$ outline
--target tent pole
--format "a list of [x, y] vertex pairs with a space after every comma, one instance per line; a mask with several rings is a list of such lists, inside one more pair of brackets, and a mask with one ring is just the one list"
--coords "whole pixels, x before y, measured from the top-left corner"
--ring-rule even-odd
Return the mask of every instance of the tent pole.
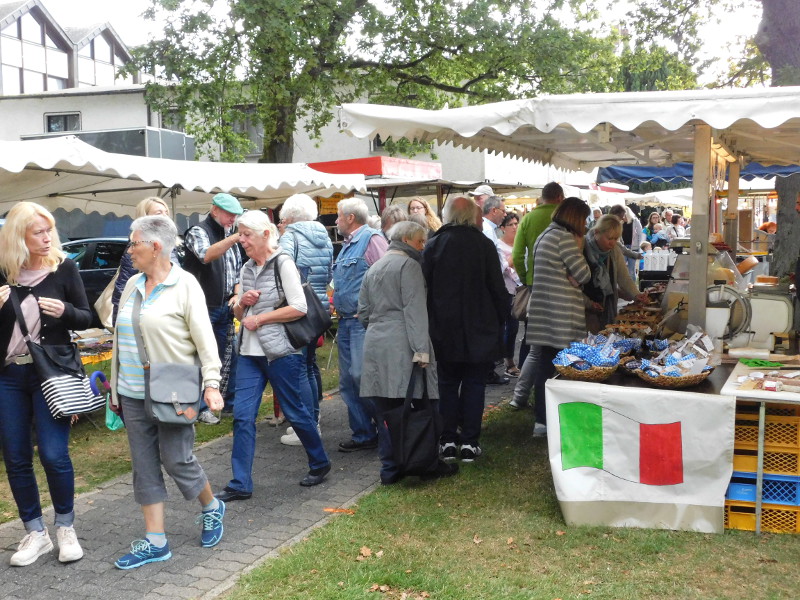
[[738, 220], [739, 190], [740, 166], [738, 161], [730, 164], [729, 169], [728, 188], [727, 207], [725, 212], [724, 235], [724, 242], [733, 250], [734, 260], [738, 245]]
[[707, 285], [706, 277], [708, 266], [709, 207], [711, 188], [711, 169], [712, 141], [710, 125], [699, 124], [694, 127], [694, 152], [693, 195], [691, 225], [690, 264], [689, 294], [688, 323], [705, 328]]

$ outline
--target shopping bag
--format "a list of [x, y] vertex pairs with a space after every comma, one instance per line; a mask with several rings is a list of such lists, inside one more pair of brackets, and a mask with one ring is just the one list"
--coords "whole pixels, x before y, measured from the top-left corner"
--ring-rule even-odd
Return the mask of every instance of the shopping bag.
[[[422, 475], [436, 470], [439, 457], [439, 439], [442, 429], [440, 416], [434, 402], [428, 398], [425, 371], [415, 363], [405, 400], [403, 405], [385, 412], [384, 419], [390, 437], [394, 459], [398, 466], [399, 472], [408, 475]], [[420, 375], [423, 379], [423, 398], [413, 399], [416, 380]]]

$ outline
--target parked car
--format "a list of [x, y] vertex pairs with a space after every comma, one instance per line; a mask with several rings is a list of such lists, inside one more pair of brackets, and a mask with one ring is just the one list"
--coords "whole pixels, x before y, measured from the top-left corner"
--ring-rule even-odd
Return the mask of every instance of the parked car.
[[62, 248], [68, 257], [77, 263], [79, 270], [93, 314], [93, 327], [102, 327], [94, 307], [94, 303], [117, 272], [121, 258], [127, 248], [129, 238], [119, 237], [109, 237], [105, 238], [92, 238], [62, 243]]

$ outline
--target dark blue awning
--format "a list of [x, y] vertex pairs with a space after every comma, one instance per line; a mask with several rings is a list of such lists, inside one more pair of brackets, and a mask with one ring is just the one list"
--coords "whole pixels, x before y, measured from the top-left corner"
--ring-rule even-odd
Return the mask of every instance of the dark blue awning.
[[[612, 181], [621, 183], [640, 182], [673, 183], [688, 182], [692, 181], [693, 163], [677, 163], [670, 167], [620, 166], [611, 166], [598, 169], [597, 183]], [[800, 172], [800, 166], [764, 166], [758, 163], [750, 163], [741, 170], [740, 178], [750, 181], [756, 178], [770, 179], [774, 177], [786, 177]]]

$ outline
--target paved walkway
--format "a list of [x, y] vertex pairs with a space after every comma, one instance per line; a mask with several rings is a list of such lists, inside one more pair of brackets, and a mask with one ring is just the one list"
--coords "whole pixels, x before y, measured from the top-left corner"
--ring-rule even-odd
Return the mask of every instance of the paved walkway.
[[[344, 453], [336, 451], [337, 443], [349, 437], [346, 408], [337, 393], [321, 404], [322, 434], [334, 468], [324, 483], [310, 489], [297, 485], [308, 470], [303, 448], [280, 445], [279, 439], [284, 430], [259, 423], [254, 471], [255, 487], [253, 496], [249, 501], [229, 503], [225, 519], [225, 536], [217, 548], [205, 549], [199, 546], [199, 526], [194, 523], [200, 507], [196, 501], [184, 501], [168, 477], [167, 532], [173, 558], [126, 572], [116, 569], [112, 562], [128, 550], [130, 542], [143, 537], [143, 518], [133, 499], [132, 477], [127, 475], [106, 483], [96, 491], [82, 495], [76, 501], [76, 531], [86, 554], [82, 560], [64, 565], [57, 561], [57, 548], [30, 567], [14, 568], [7, 562], [25, 531], [18, 520], [0, 526], [0, 598], [11, 600], [86, 599], [141, 600], [145, 598], [214, 598], [235, 584], [239, 576], [277, 554], [280, 548], [300, 540], [332, 516], [323, 509], [347, 507], [378, 485], [379, 462], [375, 451]], [[230, 479], [230, 457], [232, 438], [228, 436], [206, 444], [197, 450], [197, 455], [216, 492]], [[508, 386], [487, 386], [487, 406], [510, 399], [515, 379]], [[52, 508], [45, 512], [46, 522], [52, 524]], [[51, 529], [51, 536], [55, 544], [55, 532]]]

